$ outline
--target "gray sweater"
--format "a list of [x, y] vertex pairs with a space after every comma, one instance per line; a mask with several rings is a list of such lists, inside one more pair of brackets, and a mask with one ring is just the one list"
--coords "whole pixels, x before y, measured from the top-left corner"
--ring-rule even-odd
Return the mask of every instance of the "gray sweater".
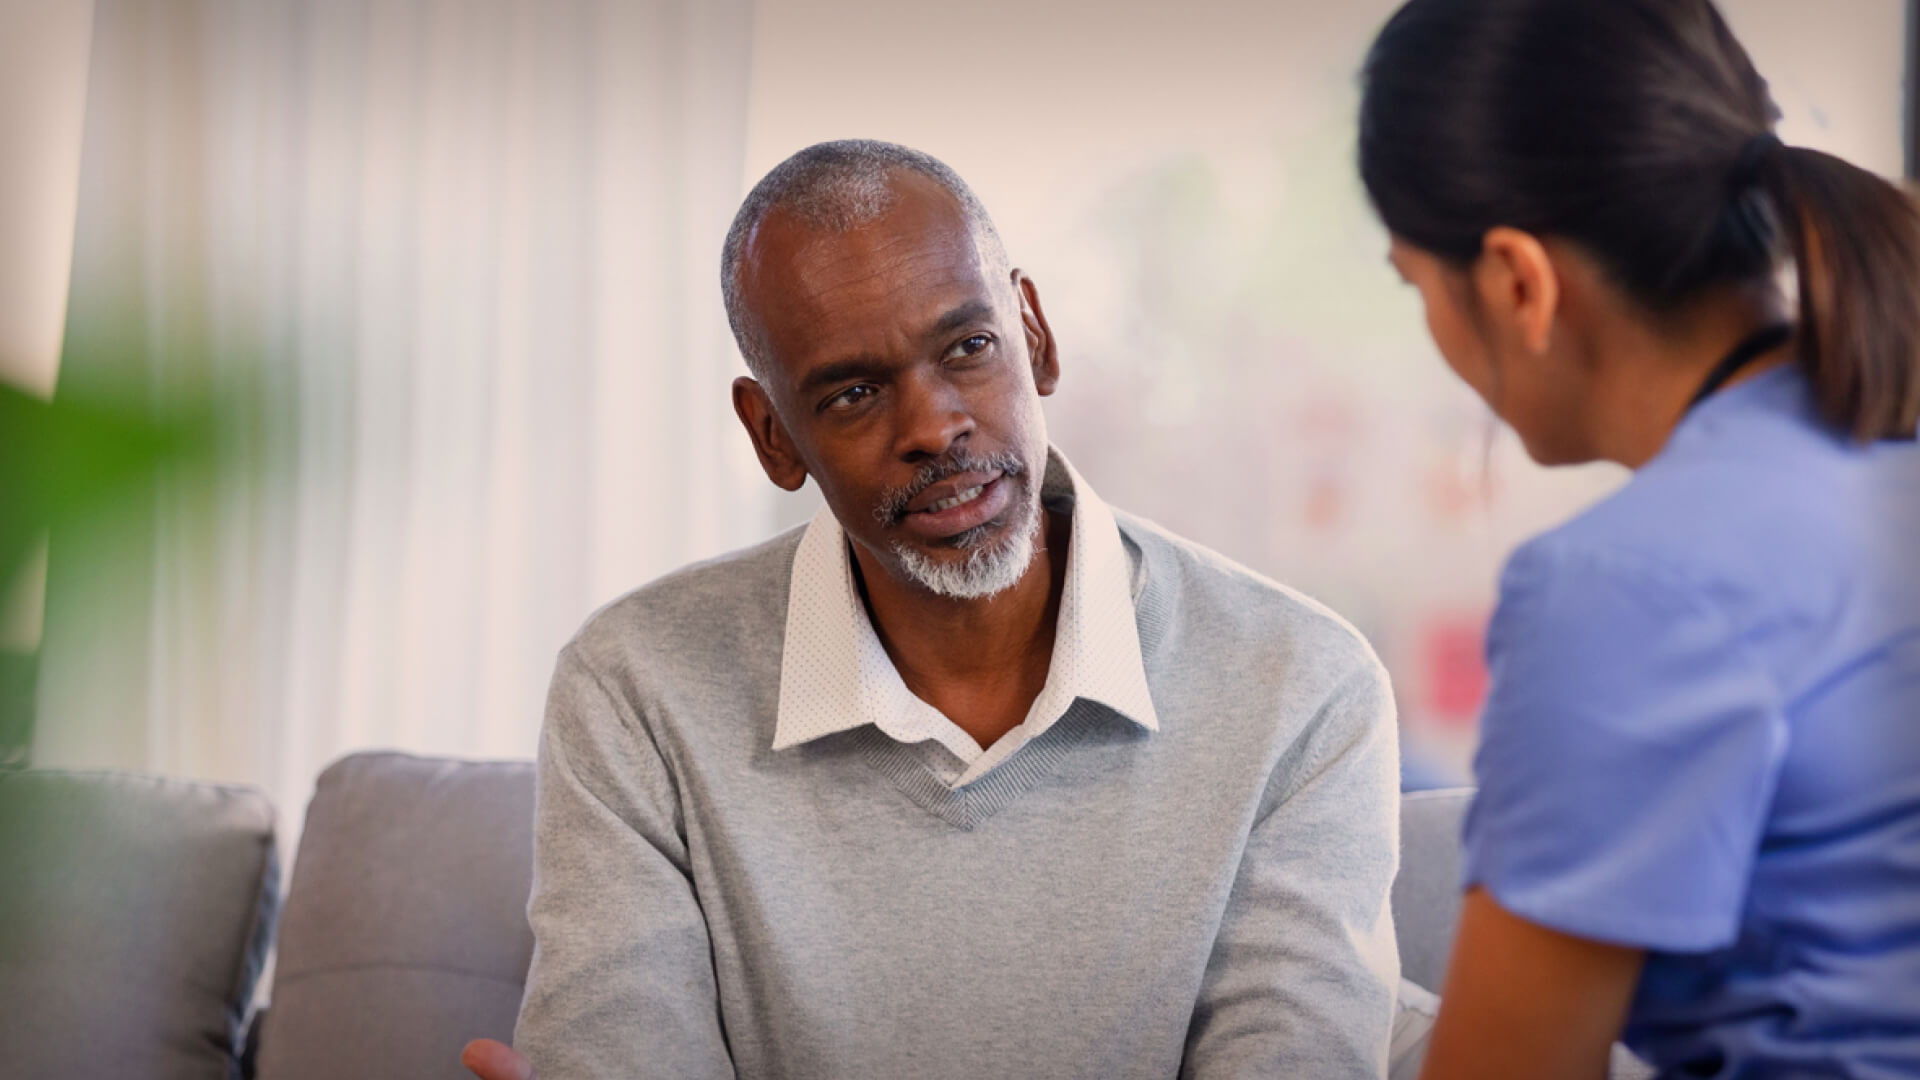
[[539, 756], [535, 878], [529, 913], [537, 944], [515, 1039], [544, 1080], [611, 1077], [876, 1078], [1351, 1078], [1384, 1076], [1398, 967], [1387, 896], [1397, 860], [1396, 730], [1387, 676], [1361, 636], [1322, 607], [1136, 518], [1119, 515], [1158, 732], [1148, 732], [1086, 700], [980, 781], [952, 791], [909, 749], [867, 726], [778, 752], [772, 750], [790, 569], [800, 532], [672, 574], [603, 609], [559, 656]]

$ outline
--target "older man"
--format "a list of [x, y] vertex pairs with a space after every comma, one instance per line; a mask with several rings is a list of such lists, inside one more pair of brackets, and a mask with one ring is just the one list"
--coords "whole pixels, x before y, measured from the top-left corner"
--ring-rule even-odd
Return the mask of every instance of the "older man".
[[[1396, 863], [1396, 734], [1386, 676], [1360, 635], [1324, 608], [1104, 503], [1049, 442], [1039, 400], [1059, 383], [1060, 357], [1034, 281], [1010, 265], [985, 210], [953, 171], [925, 155], [887, 143], [843, 142], [809, 147], [775, 169], [748, 196], [726, 241], [722, 278], [733, 328], [754, 375], [735, 382], [734, 405], [772, 482], [792, 491], [812, 477], [827, 505], [808, 527], [651, 583], [597, 614], [560, 656], [542, 739], [531, 921], [537, 944], [515, 1040], [542, 1078], [1379, 1077], [1385, 1073], [1397, 969], [1387, 894]], [[527, 1062], [493, 1043], [471, 1047], [467, 1059], [483, 1076], [523, 1075]]]

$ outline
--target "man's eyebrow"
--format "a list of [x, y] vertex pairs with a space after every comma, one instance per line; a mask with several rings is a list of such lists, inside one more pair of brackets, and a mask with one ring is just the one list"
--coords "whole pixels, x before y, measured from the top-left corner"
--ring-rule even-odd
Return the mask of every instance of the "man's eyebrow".
[[[833, 384], [870, 379], [884, 374], [892, 368], [884, 358], [862, 354], [826, 363], [807, 372], [798, 383], [797, 393], [804, 397]], [[925, 336], [929, 338], [943, 337], [969, 324], [982, 320], [993, 313], [992, 304], [980, 298], [965, 302], [949, 310], [932, 324]]]
[[865, 380], [883, 373], [888, 367], [880, 358], [864, 355], [860, 355], [823, 364], [807, 372], [800, 381], [797, 392], [802, 396], [808, 396], [827, 386], [844, 382]]
[[966, 302], [950, 310], [939, 318], [928, 331], [927, 336], [931, 338], [942, 337], [955, 331], [968, 324], [979, 321], [992, 314], [993, 308], [986, 300], [975, 299]]

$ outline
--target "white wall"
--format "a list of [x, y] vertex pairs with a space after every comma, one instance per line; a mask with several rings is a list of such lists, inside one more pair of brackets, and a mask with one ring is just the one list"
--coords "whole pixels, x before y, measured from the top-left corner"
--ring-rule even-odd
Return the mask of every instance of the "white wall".
[[[1610, 489], [1621, 475], [1604, 467], [1550, 473], [1532, 466], [1509, 438], [1492, 435], [1480, 405], [1443, 370], [1424, 335], [1416, 301], [1384, 264], [1385, 238], [1363, 200], [1352, 162], [1357, 64], [1394, 1], [1118, 0], [1044, 3], [986, 0], [960, 8], [931, 0], [760, 0], [744, 187], [793, 150], [817, 140], [855, 136], [901, 141], [941, 156], [971, 182], [996, 217], [1016, 261], [1036, 276], [1065, 353], [1065, 381], [1048, 408], [1053, 436], [1105, 496], [1331, 602], [1367, 630], [1394, 671], [1413, 743], [1457, 772], [1468, 754], [1481, 680], [1479, 641], [1501, 559], [1511, 545]], [[1905, 6], [1896, 0], [1731, 0], [1724, 6], [1787, 113], [1782, 134], [1891, 174], [1900, 168]], [[786, 500], [784, 519], [801, 520], [813, 506], [811, 492]]]
[[[1115, 173], [1177, 147], [1244, 153], [1249, 144], [1296, 132], [1350, 103], [1359, 57], [1396, 0], [1190, 0], [979, 0], [960, 9], [938, 0], [759, 0], [747, 156], [747, 184], [798, 147], [823, 139], [860, 136], [907, 142], [948, 160], [980, 192], [1011, 242], [1039, 243], [1058, 227], [1060, 206], [1081, 202]], [[1723, 0], [1722, 7], [1788, 113], [1783, 137], [1829, 150], [1890, 175], [1900, 172], [1905, 38], [1902, 0]]]
[[1904, 167], [1904, 131], [1906, 60], [1905, 3], [1898, 0], [1729, 0], [1723, 7], [1785, 114], [1780, 130], [1785, 141], [1818, 147], [1888, 176], [1899, 176]]
[[0, 378], [48, 396], [52, 392], [63, 327], [76, 204], [89, 41], [93, 7], [91, 0], [0, 0], [0, 137], [0, 160], [8, 163], [0, 173]]

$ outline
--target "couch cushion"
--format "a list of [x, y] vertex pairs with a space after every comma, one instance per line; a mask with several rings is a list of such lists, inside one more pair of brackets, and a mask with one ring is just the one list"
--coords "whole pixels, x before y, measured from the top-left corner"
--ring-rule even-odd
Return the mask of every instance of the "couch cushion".
[[1402, 861], [1391, 891], [1403, 977], [1430, 990], [1440, 990], [1461, 906], [1462, 878], [1461, 831], [1466, 809], [1471, 800], [1472, 789], [1451, 789], [1410, 793], [1402, 795], [1401, 826]]
[[529, 763], [469, 763], [384, 753], [350, 755], [321, 774], [308, 813], [282, 921], [271, 1006], [260, 1035], [259, 1080], [466, 1078], [457, 1058], [465, 1041], [482, 1036], [510, 1040], [533, 946], [524, 914], [531, 882], [533, 770]]
[[0, 1002], [0, 1055], [6, 1076], [225, 1080], [235, 1075], [247, 1008], [271, 941], [279, 891], [271, 804], [253, 789], [165, 780], [119, 773], [31, 771], [0, 775]]

